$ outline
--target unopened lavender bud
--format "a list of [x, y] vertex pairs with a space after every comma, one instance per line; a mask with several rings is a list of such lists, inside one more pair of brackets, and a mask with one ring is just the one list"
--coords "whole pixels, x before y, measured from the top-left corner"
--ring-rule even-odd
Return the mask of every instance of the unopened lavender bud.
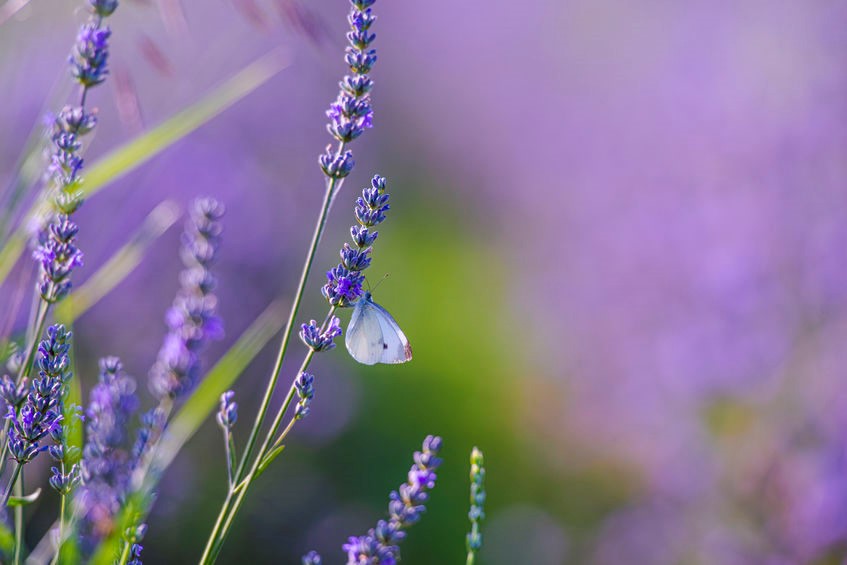
[[220, 407], [216, 417], [218, 423], [221, 428], [225, 430], [231, 430], [237, 420], [237, 404], [233, 400], [235, 395], [234, 391], [227, 391], [222, 394], [220, 398]]

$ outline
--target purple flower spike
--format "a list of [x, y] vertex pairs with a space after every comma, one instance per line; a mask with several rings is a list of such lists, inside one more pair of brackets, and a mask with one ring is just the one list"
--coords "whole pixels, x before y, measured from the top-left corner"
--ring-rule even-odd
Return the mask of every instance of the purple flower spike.
[[349, 151], [344, 151], [344, 145], [358, 138], [367, 129], [373, 127], [373, 112], [370, 95], [374, 83], [368, 76], [377, 60], [376, 51], [370, 47], [376, 36], [369, 30], [376, 19], [369, 7], [373, 2], [351, 2], [351, 10], [348, 16], [350, 30], [346, 35], [348, 42], [345, 52], [345, 61], [350, 70], [351, 74], [344, 77], [339, 84], [340, 92], [325, 114], [330, 119], [326, 129], [339, 143], [338, 149], [328, 147], [326, 153], [320, 156], [319, 163], [325, 175], [332, 179], [341, 179], [348, 175], [353, 168], [354, 162]]
[[[12, 456], [19, 464], [26, 464], [49, 447], [40, 444], [48, 435], [61, 444], [63, 438], [62, 415], [63, 411], [62, 388], [72, 377], [68, 355], [72, 335], [62, 324], [48, 327], [46, 338], [39, 344], [37, 364], [39, 375], [31, 381], [25, 400], [18, 411], [15, 404], [7, 399], [7, 418], [10, 422], [9, 443]], [[10, 379], [4, 383], [5, 393], [13, 400], [19, 400], [19, 390]]]
[[385, 178], [376, 174], [372, 179], [371, 186], [363, 189], [361, 196], [357, 198], [354, 213], [359, 226], [351, 226], [351, 236], [353, 245], [345, 244], [340, 251], [341, 263], [327, 272], [327, 282], [322, 289], [322, 293], [331, 305], [339, 307], [351, 306], [363, 293], [362, 286], [364, 279], [362, 272], [371, 265], [372, 245], [379, 233], [370, 229], [385, 220], [385, 214], [389, 209]]
[[194, 388], [200, 375], [200, 352], [208, 341], [220, 339], [223, 335], [223, 324], [217, 313], [217, 298], [213, 293], [217, 281], [210, 270], [219, 249], [222, 229], [220, 219], [224, 212], [223, 206], [213, 198], [200, 198], [194, 202], [190, 211], [190, 218], [182, 238], [181, 256], [185, 267], [180, 276], [181, 287], [173, 304], [166, 314], [166, 321], [169, 331], [165, 338], [156, 362], [150, 373], [150, 389], [158, 399], [180, 397]]
[[425, 509], [425, 504], [428, 499], [428, 491], [434, 488], [436, 479], [436, 470], [442, 462], [437, 456], [441, 446], [441, 437], [429, 436], [424, 440], [422, 450], [414, 454], [414, 464], [408, 473], [408, 481], [400, 486], [398, 490], [390, 492], [389, 513], [389, 520], [380, 520], [374, 529], [369, 530], [367, 535], [350, 538], [343, 548], [348, 557], [347, 565], [392, 565], [399, 561], [399, 544], [406, 536], [405, 529], [418, 522]]
[[66, 296], [71, 288], [70, 274], [82, 264], [82, 253], [76, 245], [76, 235], [80, 228], [70, 219], [83, 203], [79, 185], [84, 162], [79, 153], [82, 146], [81, 138], [95, 127], [97, 121], [94, 112], [87, 111], [85, 107], [86, 96], [89, 89], [103, 82], [107, 76], [108, 46], [111, 31], [102, 25], [103, 18], [112, 14], [117, 7], [118, 0], [89, 0], [93, 15], [80, 29], [69, 59], [72, 75], [82, 87], [78, 106], [65, 106], [53, 119], [49, 134], [53, 149], [47, 172], [55, 192], [53, 200], [55, 216], [48, 219], [49, 224], [39, 236], [38, 248], [32, 255], [41, 268], [37, 288], [43, 300], [49, 304], [57, 302]]
[[139, 405], [136, 395], [136, 381], [126, 374], [119, 359], [115, 357], [108, 357], [100, 360], [99, 383], [92, 389], [87, 414], [86, 439], [81, 467], [82, 485], [77, 491], [74, 501], [79, 518], [80, 548], [88, 556], [100, 540], [116, 525], [122, 502], [128, 491], [134, 462], [127, 447], [131, 420]]

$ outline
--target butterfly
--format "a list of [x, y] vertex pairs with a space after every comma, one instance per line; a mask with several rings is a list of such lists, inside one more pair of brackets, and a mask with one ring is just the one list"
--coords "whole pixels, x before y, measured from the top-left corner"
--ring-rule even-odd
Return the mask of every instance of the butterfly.
[[360, 363], [368, 365], [379, 363], [393, 364], [406, 362], [412, 359], [412, 350], [408, 340], [393, 317], [382, 307], [373, 301], [370, 292], [365, 292], [355, 304], [352, 316], [345, 337], [345, 344], [350, 355]]

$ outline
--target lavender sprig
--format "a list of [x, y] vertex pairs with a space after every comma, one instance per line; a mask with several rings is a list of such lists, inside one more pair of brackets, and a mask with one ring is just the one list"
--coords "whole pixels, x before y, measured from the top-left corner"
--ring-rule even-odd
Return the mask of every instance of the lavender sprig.
[[227, 391], [222, 394], [220, 398], [220, 407], [216, 417], [217, 423], [223, 432], [227, 467], [227, 475], [229, 488], [234, 487], [233, 478], [233, 474], [236, 458], [234, 439], [232, 434], [232, 430], [237, 420], [237, 403], [234, 402], [235, 391]]
[[20, 466], [32, 461], [40, 452], [47, 450], [48, 446], [40, 444], [48, 434], [57, 439], [60, 446], [63, 438], [62, 420], [63, 388], [72, 376], [68, 354], [72, 334], [61, 325], [55, 325], [47, 329], [47, 336], [38, 347], [38, 362], [39, 376], [32, 380], [26, 399], [18, 409], [9, 401], [7, 417], [11, 424], [9, 432], [9, 444], [12, 457]]
[[114, 12], [118, 4], [116, 0], [88, 0], [92, 15], [79, 31], [69, 59], [71, 74], [81, 87], [78, 105], [66, 105], [55, 117], [51, 128], [50, 137], [53, 147], [48, 173], [55, 191], [53, 202], [56, 214], [41, 237], [34, 256], [40, 267], [40, 278], [37, 287], [41, 297], [48, 305], [57, 302], [67, 295], [71, 287], [70, 276], [74, 269], [82, 265], [83, 254], [75, 243], [79, 227], [70, 219], [83, 203], [80, 187], [84, 159], [79, 154], [82, 147], [82, 137], [92, 131], [97, 124], [96, 111], [87, 111], [85, 104], [88, 91], [103, 82], [108, 74], [109, 40], [112, 32], [107, 26], [103, 26], [103, 19]]
[[471, 523], [471, 530], [467, 535], [466, 540], [467, 556], [466, 565], [474, 565], [477, 552], [482, 548], [482, 535], [480, 531], [480, 524], [485, 519], [484, 506], [486, 495], [484, 482], [485, 478], [484, 457], [482, 452], [475, 446], [470, 455], [470, 510], [468, 516]]
[[[376, 52], [370, 47], [376, 36], [369, 30], [376, 19], [369, 8], [375, 0], [351, 0], [349, 46], [346, 50], [345, 60], [351, 72], [340, 83], [341, 93], [327, 113], [330, 120], [328, 128], [339, 144], [334, 150], [331, 144], [319, 158], [319, 164], [326, 178], [324, 199], [293, 300], [276, 360], [235, 474], [235, 481], [239, 489], [229, 491], [210, 534], [201, 559], [203, 565], [214, 561], [248, 490], [270, 448], [283, 416], [293, 400], [296, 390], [293, 383], [257, 454], [253, 453], [281, 372], [293, 327], [295, 323], [315, 254], [323, 233], [331, 204], [354, 165], [352, 154], [345, 146], [372, 125], [372, 115], [370, 93], [374, 84], [368, 75], [376, 59]], [[324, 327], [318, 329], [316, 324], [308, 324], [315, 330], [304, 331], [304, 340], [319, 337], [327, 331]], [[313, 344], [306, 342], [310, 349], [300, 371], [305, 371], [313, 354], [318, 351]], [[333, 305], [324, 326], [332, 328]]]
[[352, 305], [363, 293], [362, 285], [364, 278], [363, 271], [371, 265], [372, 246], [378, 235], [372, 228], [384, 221], [386, 212], [391, 208], [388, 203], [389, 195], [385, 192], [387, 179], [375, 174], [371, 181], [371, 186], [363, 189], [361, 196], [357, 198], [354, 212], [358, 225], [351, 226], [351, 238], [354, 246], [345, 243], [340, 252], [341, 262], [327, 272], [327, 282], [322, 288], [322, 294], [332, 306], [344, 307]]
[[377, 59], [376, 50], [370, 47], [376, 36], [369, 30], [377, 18], [369, 8], [375, 0], [351, 0], [351, 10], [347, 18], [351, 29], [347, 34], [348, 46], [345, 51], [345, 60], [351, 73], [345, 76], [339, 84], [340, 92], [325, 114], [330, 119], [326, 129], [338, 142], [338, 148], [328, 145], [324, 154], [319, 157], [319, 163], [325, 175], [330, 179], [342, 179], [350, 174], [355, 164], [352, 153], [345, 149], [346, 144], [361, 136], [365, 129], [373, 127], [373, 112], [370, 94], [373, 87], [373, 80], [368, 76]]
[[379, 521], [376, 526], [363, 536], [353, 536], [342, 546], [348, 557], [347, 565], [393, 565], [400, 560], [399, 545], [406, 536], [405, 530], [419, 521], [428, 500], [428, 491], [434, 488], [436, 480], [436, 471], [442, 461], [437, 456], [442, 444], [441, 438], [436, 436], [427, 436], [423, 443], [422, 450], [414, 453], [414, 463], [409, 472], [407, 482], [401, 485], [398, 490], [390, 492], [389, 519]]
[[166, 322], [169, 330], [150, 375], [150, 389], [158, 400], [178, 398], [189, 392], [198, 382], [200, 371], [200, 351], [209, 340], [221, 339], [223, 332], [223, 325], [217, 314], [217, 299], [213, 292], [217, 282], [210, 269], [220, 245], [221, 226], [220, 219], [224, 212], [223, 206], [213, 198], [201, 198], [194, 201], [183, 237], [181, 254], [185, 267], [180, 276], [181, 286], [172, 306], [167, 313]]

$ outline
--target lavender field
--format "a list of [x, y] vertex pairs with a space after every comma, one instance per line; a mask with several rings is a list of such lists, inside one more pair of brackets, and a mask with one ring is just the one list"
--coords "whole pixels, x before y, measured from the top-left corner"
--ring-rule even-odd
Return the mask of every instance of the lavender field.
[[351, 0], [0, 0], [0, 398], [6, 418], [0, 432], [0, 563], [319, 563], [537, 565], [832, 565], [847, 563], [847, 65], [847, 3], [832, 2], [536, 0], [530, 3]]

